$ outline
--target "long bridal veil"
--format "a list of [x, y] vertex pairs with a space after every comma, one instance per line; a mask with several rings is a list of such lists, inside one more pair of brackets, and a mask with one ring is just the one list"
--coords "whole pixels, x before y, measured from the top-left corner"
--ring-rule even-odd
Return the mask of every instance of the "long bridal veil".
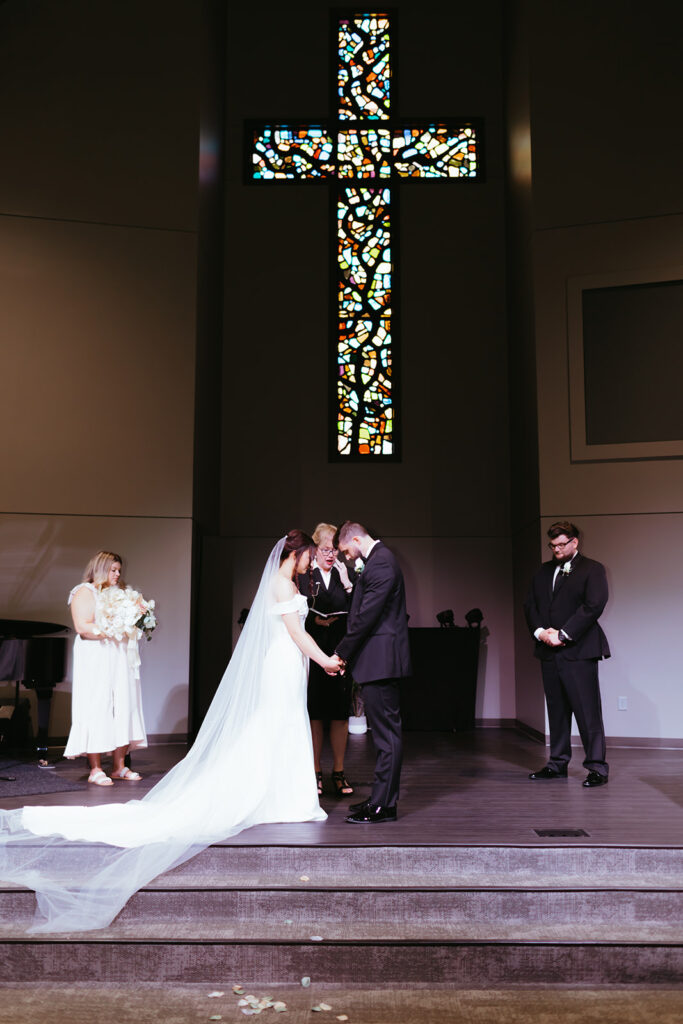
[[263, 749], [268, 740], [262, 732], [262, 673], [269, 635], [268, 613], [273, 601], [272, 586], [284, 545], [284, 537], [271, 552], [246, 623], [196, 740], [190, 751], [143, 799], [94, 807], [60, 806], [0, 810], [0, 881], [24, 885], [36, 891], [38, 907], [31, 932], [84, 931], [107, 926], [134, 892], [165, 871], [184, 862], [210, 845], [262, 821], [268, 782], [263, 763]]

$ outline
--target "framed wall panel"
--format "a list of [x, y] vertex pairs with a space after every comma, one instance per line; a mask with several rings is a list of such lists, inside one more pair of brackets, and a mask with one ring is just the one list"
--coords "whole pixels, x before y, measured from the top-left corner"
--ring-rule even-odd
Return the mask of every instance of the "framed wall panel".
[[571, 462], [683, 458], [683, 402], [681, 398], [683, 375], [683, 266], [569, 278], [567, 285], [567, 323]]

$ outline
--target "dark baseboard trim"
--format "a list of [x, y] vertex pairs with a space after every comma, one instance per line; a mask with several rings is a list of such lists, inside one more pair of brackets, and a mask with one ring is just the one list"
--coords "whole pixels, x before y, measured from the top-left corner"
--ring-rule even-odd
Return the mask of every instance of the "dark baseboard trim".
[[[631, 737], [620, 737], [607, 735], [606, 739], [608, 747], [617, 748], [662, 749], [683, 749], [683, 738]], [[536, 741], [547, 745], [548, 739], [544, 734], [520, 720], [511, 718], [482, 718], [475, 720], [475, 729], [513, 729]], [[173, 734], [148, 734], [148, 745], [153, 746], [165, 744], [188, 744], [188, 733], [175, 733]], [[48, 747], [65, 747], [68, 737], [49, 737]], [[572, 737], [572, 748], [582, 748], [580, 737]]]
[[[683, 738], [635, 737], [606, 736], [606, 741], [608, 748], [671, 749], [683, 749]], [[549, 737], [532, 727], [518, 720], [501, 720], [499, 721], [512, 721], [511, 727], [525, 735], [545, 745], [549, 745]], [[581, 739], [575, 735], [572, 739], [572, 748], [582, 749]], [[482, 720], [482, 727], [487, 727], [486, 722], [495, 722], [500, 720]], [[501, 725], [500, 727], [509, 727]]]
[[545, 744], [546, 740], [545, 734], [518, 719], [515, 719], [513, 727], [517, 731], [530, 738], [538, 742]]
[[[632, 737], [617, 737], [608, 735], [606, 738], [607, 748], [620, 748], [663, 749], [683, 749], [683, 738]], [[578, 736], [572, 745], [582, 746]]]
[[516, 728], [516, 719], [510, 718], [479, 718], [475, 720], [475, 728], [480, 729], [503, 729]]

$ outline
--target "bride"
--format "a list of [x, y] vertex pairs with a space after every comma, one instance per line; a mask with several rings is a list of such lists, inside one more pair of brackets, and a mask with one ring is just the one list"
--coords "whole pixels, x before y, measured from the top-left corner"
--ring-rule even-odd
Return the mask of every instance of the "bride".
[[69, 806], [31, 807], [0, 811], [0, 881], [22, 884], [36, 890], [38, 908], [32, 932], [78, 931], [106, 927], [135, 891], [163, 872], [179, 865], [210, 845], [258, 823], [324, 821], [327, 814], [319, 807], [306, 702], [307, 658], [311, 658], [332, 674], [340, 670], [339, 660], [324, 653], [302, 627], [309, 607], [293, 580], [308, 569], [314, 541], [300, 530], [291, 530], [272, 550], [242, 633], [195, 742], [188, 754], [142, 799], [96, 807]]

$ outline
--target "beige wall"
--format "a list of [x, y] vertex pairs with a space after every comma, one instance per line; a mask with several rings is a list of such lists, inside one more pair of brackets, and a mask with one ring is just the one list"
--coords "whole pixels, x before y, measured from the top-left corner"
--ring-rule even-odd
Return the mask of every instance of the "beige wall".
[[92, 223], [132, 225], [163, 231], [194, 231], [196, 218], [198, 55], [198, 4], [193, 0], [119, 0], [114, 4], [84, 0], [6, 0], [0, 8], [0, 119], [4, 157], [0, 165], [0, 198], [3, 214]]
[[[529, 75], [533, 177], [533, 295], [541, 523], [535, 528], [537, 561], [547, 557], [545, 530], [554, 519], [569, 517], [584, 529], [583, 551], [606, 564], [612, 596], [603, 619], [614, 656], [600, 667], [607, 737], [641, 738], [655, 744], [683, 739], [679, 657], [672, 639], [677, 633], [680, 608], [680, 516], [683, 505], [683, 473], [680, 459], [632, 460], [625, 448], [621, 459], [589, 462], [573, 461], [570, 446], [571, 407], [567, 371], [569, 348], [567, 293], [576, 277], [639, 272], [646, 276], [682, 262], [680, 203], [680, 132], [671, 129], [678, 119], [681, 86], [676, 78], [679, 5], [665, 0], [650, 5], [646, 18], [638, 6], [616, 2], [566, 4], [533, 2], [519, 5], [529, 13]], [[518, 679], [518, 715], [538, 728], [538, 714], [533, 711], [533, 677], [525, 672]], [[632, 159], [631, 141], [642, 128], [636, 148], [644, 159]], [[628, 697], [628, 711], [618, 711], [618, 696]], [[664, 366], [662, 372], [680, 372]]]
[[666, 216], [680, 209], [680, 172], [683, 145], [677, 127], [681, 93], [680, 62], [681, 9], [678, 0], [651, 0], [646, 4], [621, 0], [572, 0], [528, 0], [532, 15], [530, 46], [531, 105], [533, 132], [534, 217], [537, 230], [582, 224], [625, 221], [638, 217]]
[[49, 220], [0, 216], [0, 322], [2, 326], [4, 386], [0, 408], [3, 436], [14, 438], [3, 474], [3, 510], [88, 514], [189, 516], [192, 504], [193, 347], [195, 254], [192, 234]]
[[[612, 596], [603, 622], [614, 654], [601, 671], [607, 735], [618, 737], [646, 737], [656, 741], [683, 738], [679, 659], [669, 637], [676, 635], [680, 608], [680, 572], [683, 562], [679, 531], [683, 501], [683, 472], [680, 459], [572, 462], [570, 454], [570, 422], [576, 410], [571, 407], [566, 373], [559, 378], [554, 368], [566, 359], [568, 342], [567, 315], [567, 284], [573, 277], [638, 269], [645, 275], [682, 259], [683, 218], [672, 216], [546, 231], [536, 236], [536, 303], [540, 453], [541, 506], [544, 528], [556, 518], [569, 516], [585, 530], [584, 552], [606, 563]], [[628, 696], [629, 711], [618, 711], [618, 696]]]
[[[91, 554], [100, 547], [120, 548], [128, 563], [129, 579], [159, 602], [159, 633], [143, 653], [143, 689], [148, 731], [154, 735], [186, 732], [190, 609], [198, 124], [198, 7], [189, 0], [122, 2], [108, 11], [85, 0], [65, 0], [59, 4], [10, 0], [0, 6], [0, 144], [0, 335], [3, 353], [0, 421], [4, 452], [0, 496], [0, 617], [69, 621], [65, 600]], [[68, 680], [56, 696], [50, 733], [63, 736], [68, 729]]]

